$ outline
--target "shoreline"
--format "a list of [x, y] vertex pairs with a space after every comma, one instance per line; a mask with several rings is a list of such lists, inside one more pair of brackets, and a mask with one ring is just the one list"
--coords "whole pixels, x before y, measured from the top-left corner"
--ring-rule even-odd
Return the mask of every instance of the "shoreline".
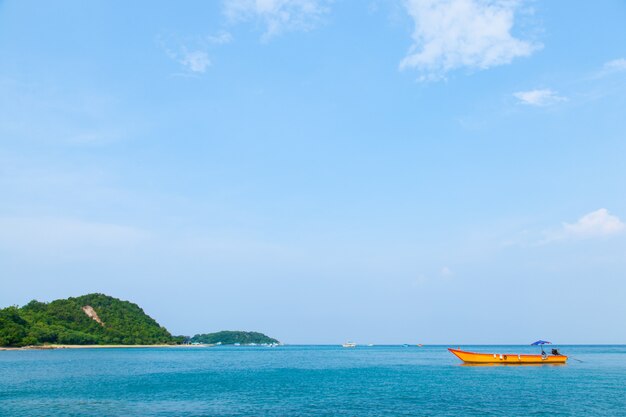
[[[190, 345], [174, 345], [166, 344], [144, 345], [68, 345], [62, 345], [52, 344], [50, 345], [31, 346], [15, 347], [0, 347], [0, 351], [15, 351], [38, 350], [46, 350], [69, 349], [106, 349], [129, 348], [164, 348], [187, 347]], [[197, 346], [206, 346], [204, 345], [194, 345]]]

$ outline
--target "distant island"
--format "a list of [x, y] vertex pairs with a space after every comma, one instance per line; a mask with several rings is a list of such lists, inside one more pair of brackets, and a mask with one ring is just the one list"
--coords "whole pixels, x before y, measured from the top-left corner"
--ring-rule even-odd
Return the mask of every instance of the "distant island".
[[149, 316], [136, 304], [106, 295], [96, 293], [44, 303], [34, 300], [22, 307], [12, 306], [0, 310], [0, 347], [15, 347], [53, 345], [175, 345], [190, 343], [215, 344], [275, 344], [277, 340], [256, 332], [246, 332], [230, 331], [207, 334], [199, 334], [191, 338], [187, 336], [175, 336]]
[[190, 339], [190, 343], [210, 344], [233, 345], [237, 344], [246, 345], [270, 345], [279, 344], [279, 341], [264, 334], [257, 332], [233, 331], [220, 331], [220, 332], [205, 334], [197, 334]]

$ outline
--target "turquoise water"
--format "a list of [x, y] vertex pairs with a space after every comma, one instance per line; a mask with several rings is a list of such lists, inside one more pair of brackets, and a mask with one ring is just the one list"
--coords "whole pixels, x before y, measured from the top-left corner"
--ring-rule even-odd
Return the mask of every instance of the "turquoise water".
[[[567, 365], [513, 366], [464, 366], [442, 346], [424, 347], [360, 347], [352, 349], [330, 346], [284, 346], [275, 348], [251, 347], [54, 350], [50, 351], [0, 351], [0, 416], [59, 416], [63, 415], [132, 416], [173, 416], [177, 415], [236, 416], [336, 415], [353, 416], [395, 415], [402, 416], [440, 415], [461, 416], [475, 415], [520, 416], [626, 415], [626, 346], [562, 346], [562, 351], [581, 361], [572, 360]], [[531, 347], [461, 346], [469, 350], [493, 352], [537, 352]]]

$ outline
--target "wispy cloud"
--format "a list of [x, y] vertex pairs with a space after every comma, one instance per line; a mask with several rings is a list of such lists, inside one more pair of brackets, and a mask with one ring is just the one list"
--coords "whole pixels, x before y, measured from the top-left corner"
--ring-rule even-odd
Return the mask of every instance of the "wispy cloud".
[[223, 0], [224, 13], [231, 21], [242, 21], [259, 20], [266, 28], [262, 38], [267, 41], [272, 37], [287, 31], [306, 31], [314, 28], [329, 11], [331, 0]]
[[191, 72], [200, 73], [204, 73], [211, 64], [210, 60], [207, 53], [201, 50], [189, 51], [183, 50], [182, 55], [178, 61]]
[[567, 101], [565, 97], [561, 96], [556, 92], [550, 89], [536, 89], [534, 90], [517, 92], [513, 94], [521, 103], [534, 106], [547, 106], [555, 104], [560, 102]]
[[[167, 42], [159, 37], [159, 43], [169, 58], [179, 63], [188, 73], [195, 74], [204, 74], [212, 64], [208, 51], [211, 46], [218, 45], [223, 45], [231, 42], [233, 38], [230, 33], [222, 31], [216, 34], [200, 37], [196, 37], [190, 40], [172, 42], [174, 41]], [[180, 44], [175, 47], [169, 44]]]
[[617, 73], [626, 71], [626, 58], [620, 58], [609, 61], [605, 63], [597, 74], [597, 77], [603, 77]]
[[614, 71], [626, 71], [626, 59], [622, 58], [618, 59], [616, 59], [608, 62], [604, 64], [604, 69]]
[[510, 63], [514, 58], [528, 56], [542, 46], [534, 43], [515, 38], [511, 33], [519, 2], [510, 0], [404, 0], [405, 7], [415, 24], [415, 29], [412, 35], [414, 42], [408, 54], [400, 63], [400, 70], [415, 68], [422, 73], [420, 80], [425, 81], [444, 78], [447, 72], [463, 67], [479, 69], [486, 69], [491, 67]]
[[213, 35], [208, 35], [206, 38], [207, 42], [218, 45], [226, 44], [232, 42], [233, 38], [231, 34], [227, 32], [222, 31], [218, 33]]
[[545, 239], [543, 243], [562, 240], [576, 240], [605, 237], [620, 234], [626, 231], [626, 225], [616, 216], [609, 213], [607, 209], [602, 208], [585, 215], [580, 218], [574, 223], [563, 223], [562, 227], [556, 230], [549, 231], [545, 233]]
[[453, 274], [452, 270], [447, 266], [443, 266], [440, 271], [440, 275], [445, 278], [451, 277]]

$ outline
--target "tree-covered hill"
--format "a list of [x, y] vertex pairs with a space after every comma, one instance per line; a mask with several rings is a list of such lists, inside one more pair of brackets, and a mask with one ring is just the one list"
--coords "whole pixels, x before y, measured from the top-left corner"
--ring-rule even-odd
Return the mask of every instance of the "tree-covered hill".
[[156, 344], [175, 343], [179, 341], [134, 303], [124, 301], [102, 294], [89, 294], [79, 297], [56, 300], [49, 303], [43, 303], [34, 300], [21, 308], [11, 307], [0, 309], [0, 346], [17, 346], [49, 344]]
[[279, 341], [258, 332], [232, 331], [220, 331], [220, 332], [205, 334], [198, 334], [192, 337], [190, 341], [194, 343], [215, 344], [220, 343], [224, 345], [229, 345], [238, 343], [241, 344], [278, 344]]

